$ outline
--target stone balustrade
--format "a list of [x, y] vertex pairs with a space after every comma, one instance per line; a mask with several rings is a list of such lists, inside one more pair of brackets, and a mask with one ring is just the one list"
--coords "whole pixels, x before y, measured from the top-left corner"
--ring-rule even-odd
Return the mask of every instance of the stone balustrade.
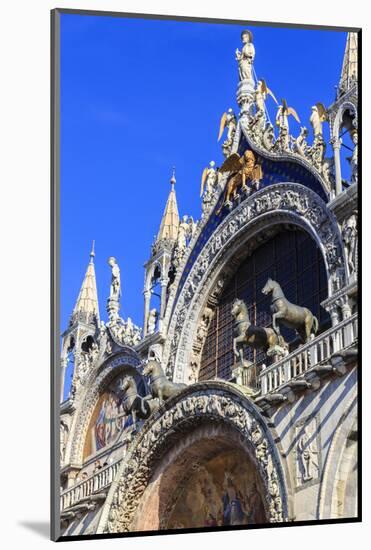
[[328, 361], [333, 354], [341, 351], [347, 348], [356, 342], [358, 334], [358, 315], [354, 314], [316, 337], [277, 362], [262, 370], [259, 376], [262, 396], [273, 392], [277, 392], [278, 388], [286, 384], [292, 380], [301, 376], [306, 372], [315, 367]]
[[63, 511], [77, 504], [82, 500], [110, 486], [119, 468], [122, 459], [119, 460], [100, 469], [100, 470], [73, 486], [63, 491], [60, 497], [60, 509]]

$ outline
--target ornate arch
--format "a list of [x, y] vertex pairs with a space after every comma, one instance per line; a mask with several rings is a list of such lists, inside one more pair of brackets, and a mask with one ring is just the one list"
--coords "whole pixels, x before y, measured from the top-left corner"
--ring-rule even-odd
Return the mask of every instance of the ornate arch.
[[339, 138], [340, 129], [342, 122], [344, 113], [348, 110], [354, 115], [354, 121], [353, 123], [355, 128], [357, 128], [358, 118], [356, 103], [355, 97], [354, 100], [347, 100], [340, 104], [335, 116], [332, 121], [332, 134], [335, 138]]
[[248, 450], [249, 456], [257, 470], [263, 485], [267, 516], [272, 523], [288, 521], [288, 499], [284, 475], [274, 438], [258, 410], [235, 385], [215, 381], [192, 385], [164, 404], [161, 409], [147, 421], [134, 445], [125, 458], [105, 502], [97, 532], [117, 533], [131, 531], [135, 525], [135, 517], [144, 495], [150, 484], [157, 467], [165, 458], [178, 441], [185, 443], [187, 436], [197, 433], [198, 428], [206, 425], [209, 436], [216, 430], [232, 430]]
[[330, 296], [348, 281], [348, 270], [345, 260], [343, 244], [338, 225], [333, 215], [319, 196], [308, 188], [294, 183], [281, 183], [264, 188], [242, 203], [229, 214], [215, 230], [196, 260], [184, 284], [178, 300], [174, 307], [168, 331], [168, 336], [164, 351], [164, 364], [167, 364], [167, 372], [174, 380], [187, 382], [190, 374], [191, 351], [197, 325], [208, 300], [217, 298], [230, 274], [235, 268], [234, 256], [244, 247], [259, 239], [263, 231], [268, 231], [278, 224], [292, 224], [300, 227], [309, 233], [316, 242], [322, 253], [329, 283], [328, 294]]
[[65, 464], [82, 465], [83, 459], [83, 450], [90, 419], [98, 402], [100, 396], [105, 389], [116, 376], [124, 372], [133, 372], [140, 364], [140, 360], [135, 352], [128, 348], [126, 350], [110, 358], [94, 371], [87, 382], [85, 390], [78, 399], [65, 451]]
[[[353, 490], [357, 491], [357, 483], [349, 483], [349, 477], [351, 474], [351, 466], [356, 465], [357, 461], [357, 399], [355, 394], [353, 394], [351, 401], [340, 420], [331, 442], [324, 467], [321, 482], [321, 489], [318, 502], [318, 519], [331, 519], [341, 517], [352, 517], [357, 515], [356, 509], [357, 505], [357, 493], [351, 495], [347, 494], [350, 485]], [[348, 508], [352, 508], [350, 515], [344, 514], [345, 504]]]

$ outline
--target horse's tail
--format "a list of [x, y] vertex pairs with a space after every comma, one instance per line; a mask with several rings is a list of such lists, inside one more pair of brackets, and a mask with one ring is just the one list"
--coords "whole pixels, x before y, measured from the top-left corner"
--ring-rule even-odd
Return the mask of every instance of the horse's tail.
[[318, 319], [313, 314], [312, 329], [314, 332], [315, 335], [318, 331], [319, 326]]

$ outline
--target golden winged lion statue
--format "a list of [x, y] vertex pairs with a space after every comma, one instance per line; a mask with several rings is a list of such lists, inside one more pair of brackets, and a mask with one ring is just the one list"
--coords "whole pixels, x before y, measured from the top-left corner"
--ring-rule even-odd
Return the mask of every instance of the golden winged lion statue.
[[227, 182], [224, 195], [224, 199], [217, 213], [220, 212], [224, 204], [230, 203], [231, 197], [235, 195], [237, 190], [241, 187], [247, 187], [247, 182], [258, 182], [262, 179], [263, 175], [261, 164], [256, 158], [252, 150], [246, 150], [242, 156], [237, 153], [233, 153], [226, 159], [221, 167], [220, 166], [219, 172], [224, 173], [230, 172], [230, 176]]

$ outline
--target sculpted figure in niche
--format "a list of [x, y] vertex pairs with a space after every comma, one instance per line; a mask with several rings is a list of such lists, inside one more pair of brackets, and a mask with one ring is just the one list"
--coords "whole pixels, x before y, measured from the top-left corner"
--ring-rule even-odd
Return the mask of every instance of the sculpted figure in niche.
[[110, 298], [114, 300], [118, 301], [121, 294], [121, 286], [120, 273], [120, 269], [115, 258], [111, 256], [108, 260], [108, 264], [111, 266], [112, 272], [112, 276], [110, 290]]
[[215, 189], [217, 185], [217, 181], [218, 179], [214, 161], [211, 161], [209, 167], [206, 167], [203, 171], [201, 182], [200, 197], [202, 197], [202, 207], [203, 213], [206, 213], [208, 210], [214, 194]]
[[253, 79], [252, 71], [255, 54], [255, 49], [253, 43], [253, 36], [250, 30], [245, 30], [241, 32], [241, 37], [243, 45], [242, 50], [236, 49], [236, 60], [238, 61], [239, 69], [239, 75], [240, 81]]
[[156, 309], [154, 308], [150, 310], [148, 318], [148, 334], [153, 334], [155, 331], [157, 318], [158, 314]]
[[352, 171], [352, 183], [357, 183], [358, 181], [358, 134], [357, 130], [354, 130], [351, 135], [354, 146], [353, 152], [351, 157], [350, 159], [350, 163]]
[[343, 223], [343, 239], [347, 255], [349, 269], [350, 275], [356, 271], [356, 263], [357, 233], [358, 235], [357, 226], [357, 210]]
[[312, 470], [313, 466], [319, 467], [316, 461], [317, 448], [312, 440], [313, 438], [312, 433], [308, 433], [308, 428], [304, 428], [303, 432], [298, 441], [297, 448], [298, 456], [301, 463], [302, 474], [302, 478], [303, 482], [313, 480], [313, 474]]

